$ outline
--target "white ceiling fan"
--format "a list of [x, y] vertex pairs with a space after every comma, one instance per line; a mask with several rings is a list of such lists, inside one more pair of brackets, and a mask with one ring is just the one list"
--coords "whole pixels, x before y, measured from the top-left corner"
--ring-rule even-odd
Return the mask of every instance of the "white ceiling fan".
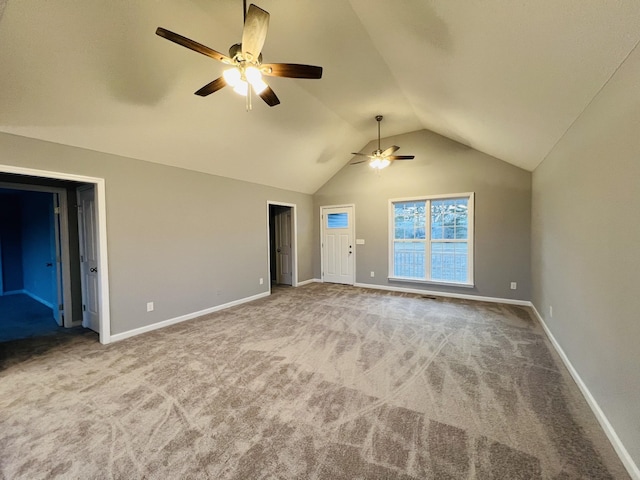
[[[360, 156], [364, 156], [369, 158], [368, 162], [371, 167], [380, 170], [387, 167], [395, 160], [411, 160], [416, 157], [412, 155], [393, 155], [400, 147], [394, 145], [384, 150], [381, 150], [380, 141], [380, 123], [383, 119], [383, 115], [376, 115], [375, 118], [378, 123], [378, 144], [377, 149], [373, 151], [370, 155], [362, 153], [352, 153], [353, 155]], [[350, 165], [354, 165], [366, 162], [368, 160], [360, 160], [351, 162]]]

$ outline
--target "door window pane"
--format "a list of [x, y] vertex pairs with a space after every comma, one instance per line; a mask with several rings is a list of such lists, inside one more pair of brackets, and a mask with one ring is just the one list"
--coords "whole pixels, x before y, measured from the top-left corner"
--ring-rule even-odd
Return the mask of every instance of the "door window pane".
[[348, 213], [345, 212], [341, 213], [329, 213], [327, 216], [327, 228], [331, 229], [336, 228], [348, 228]]

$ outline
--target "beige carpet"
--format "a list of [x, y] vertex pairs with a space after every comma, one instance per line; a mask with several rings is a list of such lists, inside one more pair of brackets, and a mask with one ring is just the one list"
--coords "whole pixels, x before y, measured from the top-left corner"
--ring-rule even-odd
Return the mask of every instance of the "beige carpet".
[[84, 332], [0, 344], [0, 478], [155, 479], [558, 479], [593, 479], [628, 478], [590, 410], [527, 309], [512, 306], [438, 299], [325, 284], [280, 290], [267, 298], [107, 346], [98, 345], [96, 334]]

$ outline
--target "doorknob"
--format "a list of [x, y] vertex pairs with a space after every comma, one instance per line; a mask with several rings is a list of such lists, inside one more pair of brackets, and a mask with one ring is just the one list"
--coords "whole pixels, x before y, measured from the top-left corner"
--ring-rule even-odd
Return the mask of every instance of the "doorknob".
[[92, 267], [91, 269], [90, 267], [90, 272], [95, 273], [97, 272], [97, 267]]
[[281, 248], [277, 248], [277, 252], [280, 253], [281, 253]]
[[47, 262], [46, 267], [52, 267], [53, 264], [52, 263], [48, 263]]

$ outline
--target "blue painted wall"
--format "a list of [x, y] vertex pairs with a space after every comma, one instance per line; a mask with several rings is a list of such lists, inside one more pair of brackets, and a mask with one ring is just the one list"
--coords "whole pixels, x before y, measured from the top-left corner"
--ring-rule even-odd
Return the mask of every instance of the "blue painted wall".
[[35, 192], [22, 192], [21, 196], [22, 271], [23, 277], [23, 289], [46, 304], [53, 308], [57, 303], [57, 288], [55, 274], [55, 238], [53, 204], [53, 195], [49, 193]]

